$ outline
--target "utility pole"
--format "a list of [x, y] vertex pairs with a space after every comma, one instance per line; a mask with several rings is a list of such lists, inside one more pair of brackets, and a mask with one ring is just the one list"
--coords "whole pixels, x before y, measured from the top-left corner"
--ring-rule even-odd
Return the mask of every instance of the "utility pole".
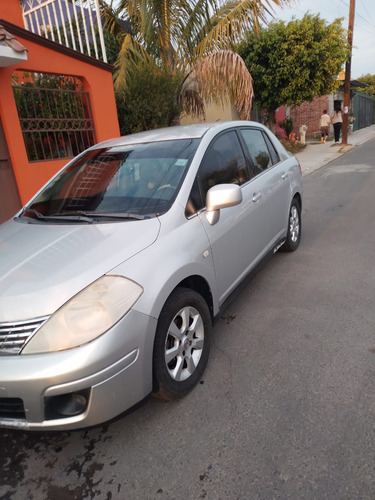
[[349, 56], [345, 68], [344, 96], [344, 110], [343, 117], [342, 144], [347, 145], [348, 133], [348, 116], [350, 100], [350, 90], [351, 68], [352, 47], [353, 41], [354, 18], [355, 14], [355, 0], [350, 0], [349, 24], [348, 25], [348, 36]]

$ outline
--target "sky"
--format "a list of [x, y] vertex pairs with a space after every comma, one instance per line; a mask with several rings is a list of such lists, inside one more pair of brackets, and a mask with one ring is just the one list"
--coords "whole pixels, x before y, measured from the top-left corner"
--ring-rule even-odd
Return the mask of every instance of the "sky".
[[[355, 12], [353, 36], [353, 42], [351, 68], [351, 77], [354, 79], [368, 73], [375, 76], [375, 0], [355, 0]], [[350, 0], [292, 0], [291, 4], [294, 7], [274, 8], [274, 13], [275, 19], [280, 19], [288, 22], [293, 16], [299, 20], [308, 12], [312, 14], [319, 14], [321, 18], [330, 23], [337, 18], [344, 18], [341, 25], [348, 30]], [[111, 0], [106, 0], [108, 4]]]
[[[367, 73], [375, 75], [375, 0], [355, 0], [355, 12], [353, 36], [353, 44], [351, 66], [351, 78], [355, 79]], [[348, 29], [350, 0], [293, 0], [293, 7], [275, 8], [274, 13], [275, 19], [280, 19], [288, 22], [293, 16], [299, 20], [308, 12], [312, 14], [318, 14], [330, 24], [335, 18], [344, 18], [342, 24], [345, 29]]]

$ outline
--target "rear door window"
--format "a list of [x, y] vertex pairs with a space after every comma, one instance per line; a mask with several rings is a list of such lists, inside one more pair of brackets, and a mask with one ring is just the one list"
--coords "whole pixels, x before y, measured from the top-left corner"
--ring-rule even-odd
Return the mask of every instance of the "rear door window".
[[252, 129], [241, 129], [240, 133], [246, 145], [256, 175], [262, 172], [271, 166], [279, 162], [279, 158], [275, 149], [267, 135], [258, 129]]

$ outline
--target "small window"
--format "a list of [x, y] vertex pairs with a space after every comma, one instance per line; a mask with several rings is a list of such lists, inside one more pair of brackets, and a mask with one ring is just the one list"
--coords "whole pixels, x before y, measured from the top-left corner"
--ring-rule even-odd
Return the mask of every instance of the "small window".
[[203, 199], [201, 190], [199, 184], [198, 179], [196, 176], [186, 207], [185, 214], [188, 218], [194, 214], [202, 208], [203, 208], [204, 204], [205, 204]]
[[265, 132], [264, 135], [269, 151], [270, 152], [272, 165], [279, 163], [280, 159], [278, 154], [272, 142], [269, 137]]
[[265, 170], [274, 163], [269, 150], [267, 146], [265, 137], [261, 130], [255, 129], [241, 129], [240, 132], [244, 140], [246, 145], [255, 170], [255, 173], [258, 174]]

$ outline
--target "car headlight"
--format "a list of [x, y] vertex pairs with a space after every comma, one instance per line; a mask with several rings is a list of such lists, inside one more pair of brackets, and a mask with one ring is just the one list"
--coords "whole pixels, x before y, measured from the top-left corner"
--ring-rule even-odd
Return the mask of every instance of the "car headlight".
[[103, 276], [76, 295], [55, 312], [30, 340], [23, 349], [22, 354], [31, 354], [51, 352], [74, 348], [89, 342], [100, 336], [107, 331], [127, 313], [143, 293], [143, 288], [138, 284], [121, 276]]

